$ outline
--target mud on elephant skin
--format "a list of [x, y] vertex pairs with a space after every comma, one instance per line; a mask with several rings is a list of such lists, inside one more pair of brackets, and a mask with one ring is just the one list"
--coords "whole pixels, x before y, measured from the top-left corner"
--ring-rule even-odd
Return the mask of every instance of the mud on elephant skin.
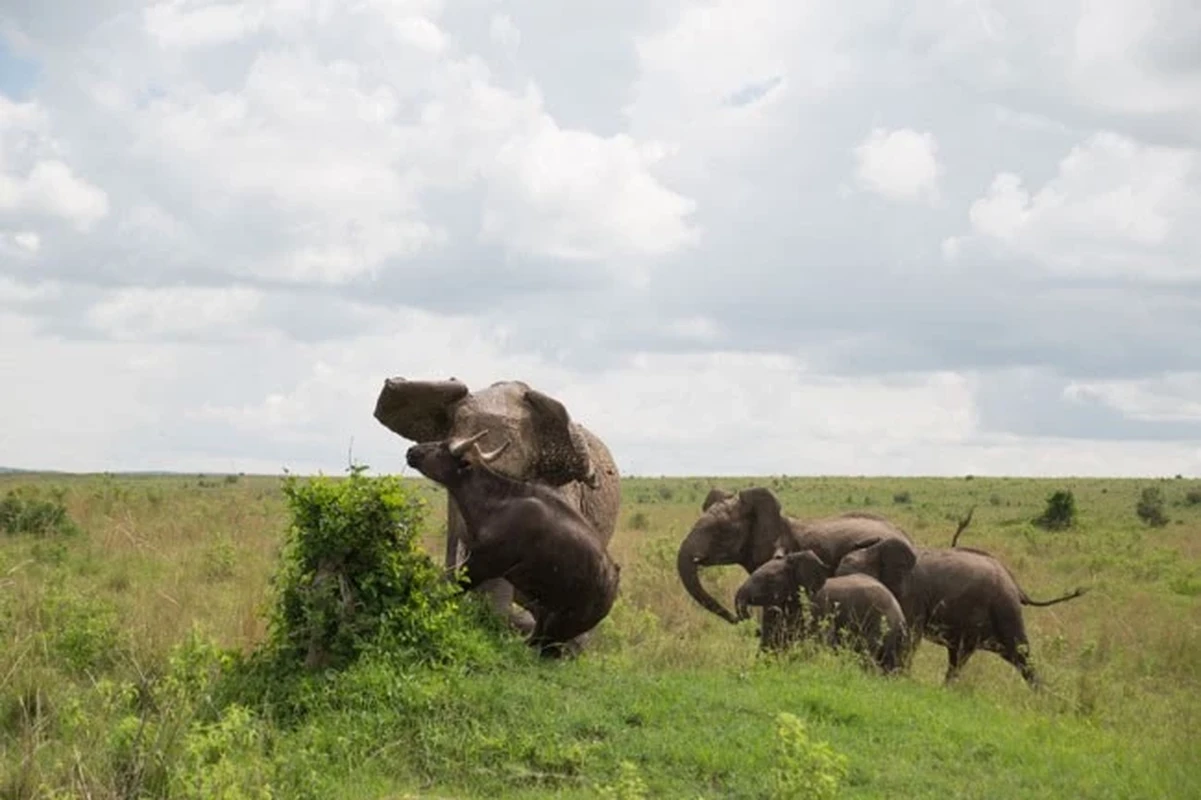
[[[786, 517], [776, 496], [766, 487], [751, 487], [732, 493], [719, 489], [711, 490], [702, 505], [702, 514], [682, 541], [677, 554], [677, 568], [680, 580], [691, 597], [704, 608], [734, 624], [738, 618], [700, 584], [699, 567], [739, 564], [749, 575], [775, 555], [806, 550], [812, 551], [825, 563], [834, 565], [850, 550], [866, 541], [896, 539], [905, 547], [913, 547], [908, 534], [882, 516], [863, 512], [849, 512], [834, 516], [805, 520]], [[882, 583], [898, 582], [891, 570]], [[764, 628], [776, 624], [765, 613]]]
[[833, 577], [834, 568], [824, 562], [813, 551], [800, 551], [772, 559], [754, 571], [736, 592], [735, 605], [740, 620], [749, 617], [748, 606], [772, 607], [780, 609], [781, 622], [772, 640], [764, 637], [760, 644], [764, 650], [784, 649], [800, 638], [821, 638], [831, 648], [847, 648], [864, 656], [887, 674], [901, 669], [906, 653], [906, 628], [901, 608], [894, 595], [878, 580], [861, 574]]
[[[397, 377], [386, 379], [377, 399], [374, 416], [385, 427], [404, 438], [420, 443], [456, 438], [461, 440], [486, 430], [479, 444], [493, 451], [504, 441], [509, 443], [489, 466], [504, 477], [545, 484], [585, 517], [602, 547], [607, 547], [615, 530], [620, 508], [620, 473], [608, 448], [595, 434], [573, 420], [562, 403], [520, 381], [500, 381], [474, 392], [455, 378], [443, 381], [418, 381]], [[494, 607], [525, 633], [530, 631], [534, 621], [529, 613], [511, 608], [512, 601], [527, 607], [531, 601], [515, 591], [510, 581], [495, 579], [479, 588], [488, 594]], [[464, 544], [464, 520], [452, 496], [447, 507], [447, 541], [445, 564], [449, 567], [462, 563], [468, 554]]]
[[540, 483], [511, 479], [488, 468], [508, 447], [507, 439], [490, 452], [481, 451], [478, 443], [488, 432], [481, 431], [469, 437], [416, 444], [406, 452], [407, 464], [446, 488], [464, 517], [464, 540], [470, 553], [465, 565], [468, 589], [504, 575], [531, 603], [535, 622], [528, 643], [547, 656], [559, 656], [578, 637], [592, 630], [610, 611], [619, 590], [620, 568], [609, 555], [589, 521], [557, 491]]
[[[973, 653], [978, 649], [996, 653], [1015, 667], [1032, 688], [1039, 688], [1040, 680], [1029, 658], [1029, 642], [1022, 611], [1022, 605], [1048, 606], [1084, 595], [1086, 589], [1080, 588], [1050, 600], [1038, 601], [1030, 599], [1017, 583], [1013, 575], [998, 559], [983, 551], [958, 546], [954, 548], [917, 548], [917, 561], [895, 594], [901, 606], [909, 632], [909, 647], [914, 649], [924, 637], [946, 648], [948, 656], [947, 683], [955, 678]], [[835, 574], [839, 576], [863, 574], [879, 578], [895, 544], [882, 543], [877, 547], [858, 550], [847, 554], [837, 566]]]

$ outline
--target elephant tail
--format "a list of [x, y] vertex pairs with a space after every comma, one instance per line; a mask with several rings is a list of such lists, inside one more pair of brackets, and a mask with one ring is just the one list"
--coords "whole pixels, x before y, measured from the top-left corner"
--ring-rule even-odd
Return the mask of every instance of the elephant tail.
[[1023, 590], [1019, 589], [1021, 604], [1030, 606], [1044, 607], [1067, 601], [1081, 596], [1087, 593], [1088, 589], [1083, 587], [1079, 587], [1074, 590], [1058, 597], [1047, 600], [1041, 601], [1031, 599]]
[[951, 543], [951, 547], [954, 548], [957, 546], [957, 542], [960, 536], [970, 523], [974, 512], [975, 506], [972, 507], [964, 518], [959, 522]]

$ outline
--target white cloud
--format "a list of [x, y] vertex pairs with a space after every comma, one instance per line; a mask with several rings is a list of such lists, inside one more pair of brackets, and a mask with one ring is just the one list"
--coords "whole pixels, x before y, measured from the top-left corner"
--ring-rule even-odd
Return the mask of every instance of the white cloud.
[[[34, 102], [15, 103], [0, 94], [0, 220], [5, 215], [31, 214], [67, 220], [79, 230], [86, 232], [110, 211], [106, 192], [76, 176], [73, 170], [57, 156], [58, 143], [48, 134], [46, 111]], [[26, 250], [30, 239], [24, 235]]]
[[88, 310], [85, 318], [94, 328], [120, 340], [139, 339], [146, 340], [184, 335], [205, 335], [222, 338], [239, 331], [262, 302], [262, 292], [246, 287], [229, 287], [216, 289], [188, 288], [169, 288], [163, 289], [129, 288], [113, 292]]
[[0, 305], [16, 305], [57, 296], [61, 291], [61, 286], [55, 282], [31, 283], [16, 280], [0, 275]]
[[1032, 194], [1015, 173], [998, 173], [985, 195], [970, 205], [969, 217], [974, 233], [1017, 252], [1033, 256], [1049, 268], [1060, 272], [1106, 274], [1120, 272], [1198, 275], [1200, 266], [1192, 257], [1177, 262], [1166, 258], [1161, 247], [1180, 237], [1197, 243], [1195, 228], [1190, 223], [1201, 210], [1198, 167], [1201, 159], [1197, 151], [1141, 145], [1126, 137], [1104, 132], [1089, 137], [1060, 161], [1057, 175]]
[[7, 40], [36, 63], [35, 81], [0, 103], [0, 418], [26, 422], [0, 431], [3, 464], [89, 469], [342, 469], [348, 442], [373, 467], [401, 471], [405, 445], [370, 416], [383, 377], [523, 379], [565, 400], [572, 414], [605, 437], [625, 471], [653, 473], [1167, 473], [1201, 471], [1198, 395], [1198, 310], [1201, 116], [1196, 10], [1180, 0], [1078, 4], [925, 0], [915, 4], [706, 0], [673, 4], [592, 4], [564, 16], [545, 9], [419, 0], [153, 0], [69, 0], [6, 6], [0, 17]]
[[937, 157], [938, 145], [932, 133], [915, 131], [907, 128], [891, 130], [876, 127], [854, 150], [856, 165], [856, 177], [861, 186], [884, 197], [895, 200], [922, 200], [933, 202], [938, 200], [938, 180], [942, 170]]
[[39, 250], [41, 242], [40, 236], [36, 232], [28, 231], [23, 231], [13, 235], [12, 239], [17, 246], [30, 253], [35, 253]]
[[1201, 421], [1201, 373], [1181, 373], [1158, 379], [1113, 381], [1074, 381], [1065, 388], [1065, 397], [1074, 401], [1098, 401], [1131, 419], [1155, 422]]
[[520, 44], [520, 32], [509, 15], [505, 14], [495, 14], [491, 17], [489, 31], [490, 37], [508, 53], [514, 53]]
[[148, 32], [158, 45], [167, 48], [185, 48], [210, 46], [238, 40], [244, 36], [257, 30], [263, 23], [265, 14], [262, 8], [254, 8], [252, 4], [243, 2], [208, 5], [190, 3], [185, 0], [170, 0], [152, 5], [143, 11], [144, 22]]

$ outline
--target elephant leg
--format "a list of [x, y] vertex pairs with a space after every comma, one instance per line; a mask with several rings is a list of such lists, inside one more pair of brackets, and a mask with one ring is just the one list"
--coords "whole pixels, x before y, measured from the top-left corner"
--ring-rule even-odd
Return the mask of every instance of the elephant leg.
[[1032, 689], [1038, 690], [1042, 688], [1040, 679], [1029, 661], [1029, 646], [1025, 640], [1015, 640], [1006, 644], [999, 654], [1008, 662], [1017, 668], [1023, 678]]
[[774, 607], [766, 606], [762, 609], [760, 629], [760, 650], [767, 652], [781, 650], [786, 646], [786, 634], [787, 622], [781, 609]]
[[484, 594], [495, 613], [506, 619], [508, 623], [523, 635], [529, 635], [535, 626], [535, 618], [528, 610], [514, 605], [514, 587], [510, 582], [502, 578], [494, 578], [480, 583], [475, 590]]
[[551, 610], [543, 610], [538, 616], [534, 629], [528, 641], [529, 645], [537, 650], [541, 657], [551, 659], [559, 659], [572, 654], [571, 641], [561, 641], [555, 632], [562, 620], [562, 616], [559, 612]]
[[962, 639], [947, 646], [948, 660], [948, 668], [945, 676], [944, 683], [951, 683], [956, 679], [976, 649], [975, 644]]

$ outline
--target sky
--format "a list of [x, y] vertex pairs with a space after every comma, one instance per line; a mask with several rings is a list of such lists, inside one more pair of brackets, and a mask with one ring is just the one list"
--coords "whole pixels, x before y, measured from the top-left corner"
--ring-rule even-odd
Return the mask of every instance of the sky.
[[555, 397], [608, 444], [625, 475], [1201, 475], [1201, 48], [1201, 6], [1193, 0], [864, 0], [711, 0], [614, 0], [604, 3], [401, 0], [59, 0], [3, 0], [0, 4], [0, 466], [79, 471], [344, 472], [349, 455], [375, 472], [406, 473], [403, 441], [371, 417], [384, 378], [459, 379], [474, 388], [517, 378]]

